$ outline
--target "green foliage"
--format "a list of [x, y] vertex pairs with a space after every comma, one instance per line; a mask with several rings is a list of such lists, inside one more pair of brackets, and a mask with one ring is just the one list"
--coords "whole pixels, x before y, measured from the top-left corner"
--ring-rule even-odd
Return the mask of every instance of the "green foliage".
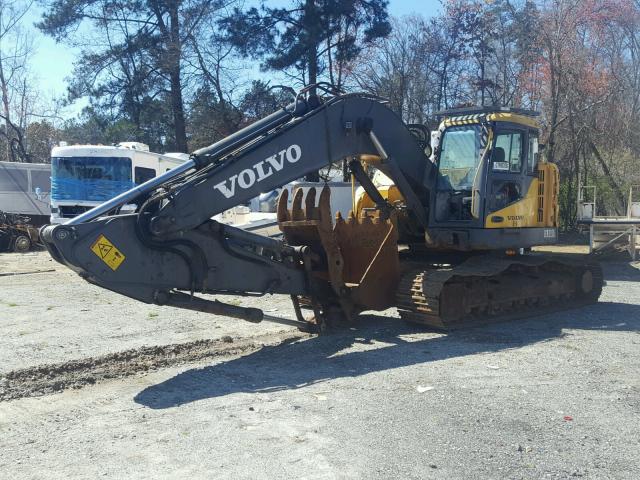
[[196, 94], [190, 109], [189, 122], [189, 146], [191, 151], [211, 144], [225, 137], [243, 127], [265, 117], [286, 105], [290, 104], [294, 99], [292, 93], [280, 88], [270, 87], [268, 83], [258, 80], [252, 82], [249, 88], [243, 93], [241, 98], [234, 105], [229, 102], [219, 102], [217, 96], [207, 88], [200, 89]]
[[[150, 119], [152, 114], [171, 113], [170, 118], [159, 116], [172, 131], [170, 136], [164, 135], [170, 149], [185, 151], [187, 146], [183, 93], [184, 61], [195, 42], [195, 34], [203, 22], [226, 3], [222, 0], [184, 0], [169, 2], [162, 0], [131, 1], [111, 0], [49, 0], [38, 28], [60, 41], [73, 42], [73, 38], [82, 37], [83, 50], [77, 62], [69, 87], [69, 101], [89, 95], [94, 110], [101, 110], [100, 115], [109, 116], [119, 122], [124, 118], [152, 139], [163, 130]], [[95, 35], [88, 43], [86, 37], [77, 33], [91, 24]], [[165, 103], [164, 107], [158, 106], [157, 102]]]
[[287, 90], [279, 87], [270, 87], [269, 84], [262, 81], [254, 81], [243, 96], [239, 108], [244, 118], [244, 123], [250, 123], [262, 118], [291, 103], [295, 100], [293, 92]]
[[234, 106], [227, 102], [219, 102], [215, 94], [208, 88], [202, 88], [196, 92], [190, 111], [189, 120], [189, 149], [192, 151], [209, 145], [227, 136], [235, 131], [239, 128], [242, 118], [241, 114]]
[[29, 124], [26, 129], [25, 135], [28, 140], [27, 146], [28, 148], [29, 160], [33, 163], [49, 163], [51, 149], [59, 140], [59, 131], [55, 128], [53, 124], [47, 121], [37, 121]]
[[363, 45], [388, 35], [391, 29], [387, 12], [388, 0], [352, 0], [348, 1], [332, 0], [293, 0], [288, 8], [256, 7], [245, 10], [236, 7], [230, 16], [222, 20], [220, 24], [226, 33], [226, 40], [237, 48], [243, 56], [263, 59], [262, 67], [266, 70], [284, 70], [292, 68], [306, 77], [306, 84], [315, 83], [324, 72], [332, 79], [334, 62], [339, 66], [357, 57]]
[[167, 118], [171, 116], [165, 103], [158, 101], [148, 103], [142, 111], [140, 124], [137, 125], [126, 117], [114, 118], [105, 113], [103, 109], [90, 107], [84, 110], [79, 118], [67, 121], [62, 127], [58, 135], [59, 139], [74, 144], [114, 144], [126, 141], [136, 141], [148, 144], [152, 151], [159, 152], [170, 150], [166, 145], [172, 132], [167, 125]]
[[566, 231], [572, 230], [576, 224], [576, 198], [577, 192], [575, 186], [570, 179], [563, 178], [560, 184], [559, 201], [559, 221], [561, 230]]

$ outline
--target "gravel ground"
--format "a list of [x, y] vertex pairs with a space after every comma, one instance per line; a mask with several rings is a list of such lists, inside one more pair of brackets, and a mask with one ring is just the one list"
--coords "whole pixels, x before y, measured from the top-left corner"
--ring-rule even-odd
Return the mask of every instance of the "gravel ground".
[[[46, 251], [26, 254], [0, 254], [0, 373], [47, 363], [55, 363], [95, 356], [146, 346], [171, 344], [230, 336], [240, 338], [295, 330], [278, 324], [263, 322], [258, 328], [253, 324], [239, 320], [180, 309], [147, 305], [87, 283], [72, 271], [52, 260]], [[284, 296], [268, 296], [260, 298], [227, 297], [228, 301], [244, 306], [260, 306], [266, 313], [293, 320], [295, 316], [290, 299]]]
[[[0, 317], [2, 372], [25, 367], [36, 373], [39, 364], [77, 360], [76, 365], [120, 362], [121, 367], [131, 366], [135, 374], [114, 379], [99, 376], [97, 384], [47, 395], [0, 402], [0, 478], [199, 478], [534, 479], [545, 478], [640, 479], [640, 271], [638, 265], [606, 264], [607, 284], [599, 305], [446, 335], [424, 332], [387, 315], [365, 316], [357, 326], [320, 337], [302, 335], [280, 326], [250, 325], [234, 320], [180, 312], [137, 304], [85, 284], [70, 275], [47, 273], [0, 278]], [[162, 349], [162, 356], [175, 355], [178, 360], [147, 369], [136, 369], [146, 357], [140, 346], [182, 343], [204, 346], [204, 356], [179, 360], [182, 350]], [[274, 297], [261, 301], [286, 315], [285, 299]], [[0, 255], [0, 276], [6, 267], [5, 257]], [[33, 265], [49, 264], [36, 255]], [[88, 315], [105, 317], [89, 324]], [[113, 353], [127, 348], [131, 353], [119, 356]], [[84, 357], [102, 355], [91, 362]], [[32, 330], [20, 336], [20, 328]]]

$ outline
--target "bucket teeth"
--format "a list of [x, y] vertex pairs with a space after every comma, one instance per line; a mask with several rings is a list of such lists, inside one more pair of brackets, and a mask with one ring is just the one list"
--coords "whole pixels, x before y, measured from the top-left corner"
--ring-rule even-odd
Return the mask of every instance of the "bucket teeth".
[[316, 221], [326, 227], [332, 227], [331, 214], [331, 195], [330, 188], [326, 186], [322, 188], [319, 197], [315, 187], [309, 188], [305, 194], [302, 188], [296, 188], [293, 193], [293, 199], [291, 209], [288, 208], [289, 192], [285, 188], [282, 192], [278, 201], [277, 210], [277, 218], [279, 223], [302, 221]]
[[302, 201], [304, 193], [301, 188], [297, 188], [294, 193], [293, 202], [291, 212], [291, 220], [295, 221], [304, 220], [306, 219], [306, 212], [302, 208]]
[[307, 193], [305, 200], [305, 219], [310, 220], [317, 219], [317, 215], [316, 200], [316, 188], [310, 188]]
[[326, 184], [322, 190], [320, 196], [318, 204], [319, 216], [319, 220], [323, 223], [330, 225], [332, 224], [331, 213], [330, 199], [331, 195], [330, 189]]
[[302, 188], [295, 188], [291, 208], [288, 208], [289, 193], [285, 188], [281, 193], [278, 203], [277, 216], [280, 229], [283, 233], [285, 240], [292, 245], [306, 245], [317, 251], [323, 250], [320, 231], [331, 231], [332, 225], [330, 215], [330, 210], [328, 210], [326, 216], [328, 223], [320, 219], [325, 217], [322, 213], [322, 206], [323, 198], [330, 200], [328, 192], [324, 198], [321, 193], [319, 201], [320, 206], [316, 206], [317, 193], [316, 189], [312, 187], [305, 192]]
[[341, 227], [345, 225], [354, 225], [357, 221], [353, 212], [354, 211], [349, 211], [349, 213], [346, 220], [345, 220], [340, 212], [337, 212], [335, 218], [335, 227], [337, 228]]
[[288, 208], [288, 200], [289, 194], [286, 188], [282, 190], [282, 191], [279, 197], [277, 207], [277, 221], [280, 223], [290, 221], [291, 219]]
[[280, 195], [277, 207], [277, 218], [279, 223], [294, 226], [296, 222], [302, 222], [308, 226], [313, 223], [325, 229], [338, 228], [348, 226], [356, 228], [360, 226], [369, 227], [373, 225], [378, 226], [387, 224], [389, 220], [381, 218], [379, 213], [366, 213], [358, 216], [352, 211], [345, 217], [338, 211], [333, 219], [331, 213], [331, 189], [325, 185], [319, 193], [315, 187], [308, 188], [306, 192], [301, 188], [296, 188], [293, 193], [292, 207], [288, 209], [289, 191], [284, 189]]

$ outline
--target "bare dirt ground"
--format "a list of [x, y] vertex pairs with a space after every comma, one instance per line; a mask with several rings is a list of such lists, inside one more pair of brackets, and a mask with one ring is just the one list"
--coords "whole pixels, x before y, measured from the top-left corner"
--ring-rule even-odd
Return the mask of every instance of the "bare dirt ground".
[[[477, 328], [448, 335], [427, 332], [400, 322], [393, 311], [363, 317], [357, 326], [319, 337], [301, 334], [291, 327], [265, 323], [256, 326], [237, 320], [139, 304], [87, 284], [40, 253], [28, 256], [0, 255], [0, 398], [0, 478], [341, 478], [528, 479], [551, 478], [640, 479], [640, 266], [614, 262], [605, 265], [606, 286], [599, 304], [517, 322]], [[288, 299], [277, 296], [238, 301], [293, 319]], [[5, 275], [9, 273], [52, 269], [56, 272]]]
[[[52, 260], [45, 251], [26, 254], [0, 254], [0, 373], [45, 363], [56, 363], [96, 356], [142, 347], [190, 342], [204, 339], [213, 340], [225, 337], [240, 338], [292, 330], [292, 328], [265, 322], [258, 328], [249, 323], [192, 311], [144, 304], [87, 283], [70, 270]], [[282, 296], [267, 296], [262, 298], [228, 297], [230, 302], [244, 306], [258, 305], [268, 314], [290, 319], [296, 318], [289, 298]]]

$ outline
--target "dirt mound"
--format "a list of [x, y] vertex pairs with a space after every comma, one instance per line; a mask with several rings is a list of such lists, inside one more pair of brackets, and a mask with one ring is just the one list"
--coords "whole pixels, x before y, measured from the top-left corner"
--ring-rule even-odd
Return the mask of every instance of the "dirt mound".
[[162, 368], [216, 357], [237, 355], [259, 349], [264, 346], [305, 338], [305, 334], [297, 332], [280, 333], [233, 340], [230, 336], [214, 340], [201, 340], [179, 344], [143, 347], [97, 357], [92, 357], [61, 363], [44, 365], [11, 371], [0, 376], [0, 402], [19, 398], [37, 396], [60, 392], [67, 389], [76, 389], [109, 379], [122, 378]]

